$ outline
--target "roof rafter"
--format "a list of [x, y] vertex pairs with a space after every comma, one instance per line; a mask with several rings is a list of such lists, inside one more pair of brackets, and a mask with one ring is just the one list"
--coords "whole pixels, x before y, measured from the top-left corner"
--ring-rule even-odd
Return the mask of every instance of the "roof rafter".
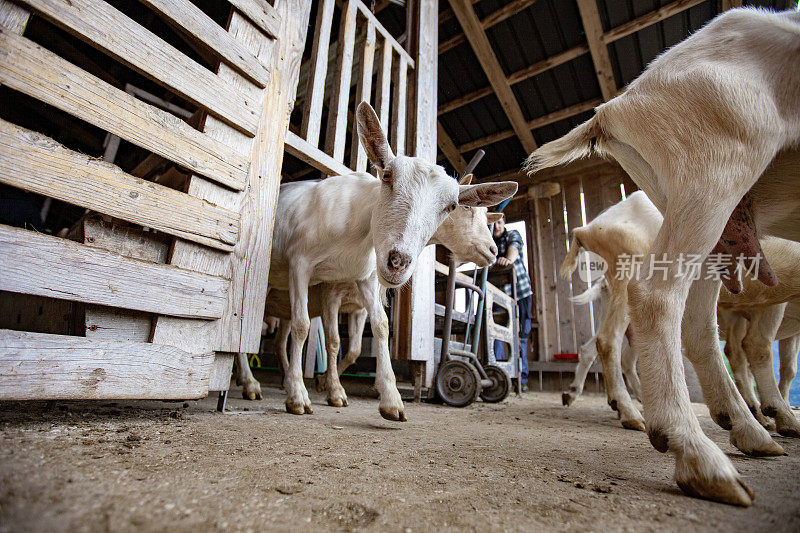
[[520, 140], [527, 154], [536, 149], [537, 145], [527, 124], [519, 104], [501, 67], [485, 33], [471, 5], [470, 0], [449, 0], [451, 7], [463, 29], [465, 34], [501, 104], [512, 125], [517, 136]]
[[455, 144], [445, 130], [440, 121], [437, 121], [437, 143], [439, 148], [460, 176], [464, 171], [467, 165], [467, 164]]
[[[490, 14], [480, 21], [482, 27], [485, 30], [501, 22], [522, 11], [539, 0], [514, 0]], [[466, 37], [464, 33], [459, 33], [440, 43], [439, 42], [438, 53], [441, 54], [466, 41]], [[440, 14], [440, 24], [442, 19]], [[477, 2], [472, 0], [473, 4]]]
[[604, 100], [610, 100], [617, 94], [617, 88], [606, 44], [603, 41], [603, 30], [597, 6], [596, 0], [577, 0], [581, 20], [583, 25], [601, 92]]

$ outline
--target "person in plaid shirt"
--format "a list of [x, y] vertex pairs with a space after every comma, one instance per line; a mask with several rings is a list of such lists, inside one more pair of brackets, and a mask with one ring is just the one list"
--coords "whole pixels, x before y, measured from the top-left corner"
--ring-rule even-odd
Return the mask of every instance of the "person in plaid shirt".
[[[522, 258], [523, 241], [519, 232], [515, 230], [506, 231], [504, 218], [494, 224], [493, 237], [498, 249], [498, 258], [495, 265], [505, 267], [513, 264], [516, 276], [516, 293], [519, 320], [520, 356], [522, 367], [522, 374], [520, 379], [522, 391], [527, 391], [528, 365], [527, 354], [527, 341], [531, 328], [531, 317], [532, 289], [529, 277]], [[498, 359], [502, 359], [504, 355], [503, 344], [495, 340], [495, 353]], [[512, 295], [510, 284], [506, 284], [504, 290], [507, 294]]]

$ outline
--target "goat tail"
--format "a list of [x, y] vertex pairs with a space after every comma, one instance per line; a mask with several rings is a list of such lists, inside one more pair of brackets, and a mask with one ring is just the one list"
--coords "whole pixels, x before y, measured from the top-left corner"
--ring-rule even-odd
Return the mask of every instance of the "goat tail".
[[531, 174], [543, 169], [568, 163], [590, 155], [597, 150], [597, 143], [604, 134], [596, 116], [576, 127], [565, 135], [540, 147], [530, 154], [524, 165], [524, 170]]
[[606, 281], [604, 277], [603, 277], [598, 280], [585, 291], [582, 293], [574, 296], [570, 298], [570, 301], [576, 304], [583, 305], [587, 305], [589, 302], [594, 301], [600, 298], [603, 291], [605, 289]]
[[578, 265], [578, 255], [582, 247], [582, 243], [580, 241], [578, 232], [574, 230], [571, 243], [567, 254], [560, 267], [559, 272], [562, 278], [569, 279], [577, 267]]

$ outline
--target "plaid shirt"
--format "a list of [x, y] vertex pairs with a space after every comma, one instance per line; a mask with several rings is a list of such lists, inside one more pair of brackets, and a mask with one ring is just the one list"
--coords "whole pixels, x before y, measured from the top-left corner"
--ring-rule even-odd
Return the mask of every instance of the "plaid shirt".
[[[522, 252], [524, 244], [519, 232], [515, 230], [506, 230], [499, 238], [495, 238], [495, 242], [498, 248], [498, 257], [505, 257], [509, 247], [515, 247], [519, 253], [513, 264], [515, 270], [516, 278], [517, 300], [533, 295], [530, 280], [523, 262], [523, 257]], [[505, 284], [503, 291], [510, 295], [512, 294], [510, 284]]]

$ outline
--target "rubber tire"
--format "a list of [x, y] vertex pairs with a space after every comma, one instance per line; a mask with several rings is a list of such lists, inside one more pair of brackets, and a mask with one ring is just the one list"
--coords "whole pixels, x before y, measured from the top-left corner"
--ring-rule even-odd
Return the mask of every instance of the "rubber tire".
[[497, 403], [501, 402], [508, 397], [512, 389], [512, 384], [510, 378], [504, 369], [496, 365], [490, 364], [483, 367], [488, 376], [493, 382], [492, 388], [484, 388], [480, 395], [481, 399], [485, 402], [492, 403]]
[[[448, 405], [456, 407], [465, 407], [471, 404], [479, 397], [481, 390], [480, 376], [476, 368], [470, 364], [460, 360], [453, 359], [441, 365], [437, 371], [435, 384], [437, 396]], [[466, 377], [467, 380], [462, 388], [467, 387], [467, 391], [474, 389], [473, 393], [461, 399], [456, 399], [449, 395], [449, 384], [452, 372], [457, 372]]]

